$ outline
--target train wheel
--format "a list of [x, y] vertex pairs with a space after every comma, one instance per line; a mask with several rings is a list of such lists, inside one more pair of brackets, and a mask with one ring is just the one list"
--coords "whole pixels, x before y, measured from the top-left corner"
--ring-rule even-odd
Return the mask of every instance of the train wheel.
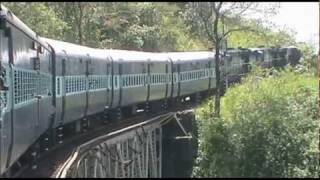
[[121, 107], [118, 107], [117, 110], [117, 119], [119, 122], [122, 118], [122, 112]]
[[150, 112], [150, 107], [149, 102], [146, 102], [145, 107], [145, 112], [148, 113]]
[[105, 109], [103, 113], [102, 120], [102, 122], [103, 124], [107, 124], [109, 120], [109, 114], [110, 116], [109, 111], [108, 109]]
[[31, 149], [31, 154], [30, 152], [31, 158], [31, 168], [32, 170], [36, 170], [38, 167], [38, 165], [37, 160], [39, 159], [40, 149], [40, 144], [37, 142]]
[[87, 132], [89, 125], [89, 121], [87, 117], [83, 118], [81, 120], [81, 132]]

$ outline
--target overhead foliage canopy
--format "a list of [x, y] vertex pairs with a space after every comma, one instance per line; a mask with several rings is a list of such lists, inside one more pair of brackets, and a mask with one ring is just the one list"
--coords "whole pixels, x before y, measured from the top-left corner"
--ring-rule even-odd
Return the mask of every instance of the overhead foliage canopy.
[[[196, 20], [191, 14], [190, 4], [186, 2], [141, 2], [137, 3], [129, 2], [35, 2], [31, 3], [19, 2], [4, 2], [3, 4], [12, 11], [33, 30], [42, 36], [74, 43], [82, 44], [93, 47], [131, 49], [149, 51], [177, 51], [200, 50], [207, 50], [213, 46], [208, 37], [204, 36], [202, 26], [192, 22]], [[251, 47], [259, 45], [272, 46], [278, 46], [291, 45], [295, 40], [292, 33], [288, 29], [280, 30], [277, 28], [267, 28], [260, 23], [257, 19], [248, 18], [258, 8], [257, 3], [238, 3], [237, 7], [232, 7], [240, 11], [233, 10], [231, 14], [230, 8], [233, 4], [227, 3], [227, 5], [222, 7], [225, 13], [224, 24], [225, 31], [236, 28], [241, 24], [264, 33], [258, 34], [251, 32], [237, 32], [231, 33], [228, 37], [228, 46], [234, 46]], [[241, 11], [243, 5], [252, 10]], [[276, 13], [276, 9], [269, 8], [269, 13]], [[267, 22], [267, 19], [262, 19], [262, 22]]]

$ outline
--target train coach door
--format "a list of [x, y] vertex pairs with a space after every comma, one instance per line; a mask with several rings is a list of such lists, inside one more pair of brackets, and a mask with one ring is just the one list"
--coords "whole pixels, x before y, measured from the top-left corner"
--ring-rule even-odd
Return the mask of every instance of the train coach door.
[[112, 79], [111, 81], [112, 73], [112, 67], [111, 60], [108, 58], [107, 57], [106, 64], [106, 69], [107, 81], [106, 98], [106, 102], [107, 102], [105, 106], [105, 109], [111, 109], [112, 95], [113, 94], [112, 89]]
[[88, 78], [91, 73], [92, 75], [93, 69], [92, 60], [89, 54], [87, 54], [86, 64], [84, 65], [86, 65], [85, 69], [87, 70], [85, 70], [86, 74], [85, 72], [86, 78], [86, 88], [85, 103], [85, 107], [84, 116], [87, 116], [88, 112], [89, 102], [89, 89]]
[[9, 51], [8, 49], [9, 39], [7, 35], [5, 26], [1, 26], [1, 24], [3, 25], [5, 21], [2, 19], [0, 19], [0, 175], [4, 171], [8, 155], [10, 143], [11, 141], [11, 115], [10, 117], [11, 106], [9, 100], [10, 96], [9, 77], [10, 70], [8, 65], [9, 61]]
[[37, 78], [38, 82], [36, 83], [37, 89], [36, 95], [35, 96], [37, 99], [38, 104], [37, 105], [37, 115], [35, 123], [37, 131], [37, 136], [39, 136], [45, 131], [49, 128], [50, 124], [53, 123], [52, 115], [54, 111], [54, 108], [52, 102], [52, 57], [51, 52], [39, 45], [37, 49], [37, 56], [34, 60], [34, 68], [37, 72]]

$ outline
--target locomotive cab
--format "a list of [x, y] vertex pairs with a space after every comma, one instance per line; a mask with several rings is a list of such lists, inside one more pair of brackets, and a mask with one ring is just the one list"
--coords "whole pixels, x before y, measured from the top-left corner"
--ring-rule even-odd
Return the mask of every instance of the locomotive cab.
[[302, 55], [300, 50], [293, 46], [289, 47], [287, 49], [287, 60], [290, 64], [292, 66], [296, 66], [299, 62], [300, 59]]

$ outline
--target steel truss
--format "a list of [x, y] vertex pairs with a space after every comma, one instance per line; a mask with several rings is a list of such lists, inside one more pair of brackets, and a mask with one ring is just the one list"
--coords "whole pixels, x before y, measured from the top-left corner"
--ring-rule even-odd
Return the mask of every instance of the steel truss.
[[162, 171], [162, 132], [161, 123], [173, 117], [172, 112], [152, 120], [123, 129], [92, 140], [78, 147], [77, 149], [69, 159], [65, 163], [56, 177], [88, 178], [90, 177], [97, 178], [149, 178], [147, 177], [156, 178], [161, 177]]

